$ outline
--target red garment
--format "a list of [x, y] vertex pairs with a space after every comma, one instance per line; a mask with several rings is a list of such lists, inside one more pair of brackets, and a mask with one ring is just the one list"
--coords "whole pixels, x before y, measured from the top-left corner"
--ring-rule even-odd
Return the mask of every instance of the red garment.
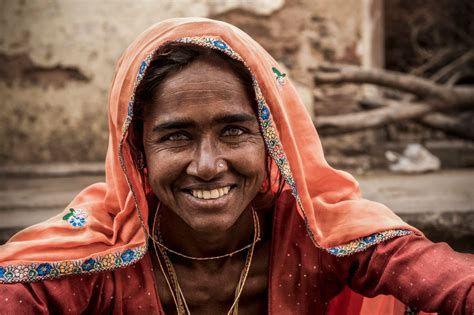
[[[269, 272], [270, 276], [268, 291], [269, 313], [277, 315], [283, 314], [359, 314], [362, 301], [359, 295], [339, 295], [344, 288], [349, 288], [365, 296], [371, 297], [380, 294], [390, 294], [409, 305], [427, 311], [437, 311], [443, 314], [472, 314], [474, 310], [474, 263], [473, 255], [456, 253], [444, 243], [435, 244], [424, 238], [413, 234], [383, 242], [364, 251], [346, 257], [336, 257], [323, 250], [315, 248], [307, 234], [303, 222], [297, 213], [280, 208], [275, 211]], [[129, 267], [87, 276], [83, 275], [32, 283], [0, 285], [0, 295], [3, 301], [0, 314], [26, 314], [67, 313], [163, 314], [155, 286], [154, 275], [149, 251], [142, 260]]]

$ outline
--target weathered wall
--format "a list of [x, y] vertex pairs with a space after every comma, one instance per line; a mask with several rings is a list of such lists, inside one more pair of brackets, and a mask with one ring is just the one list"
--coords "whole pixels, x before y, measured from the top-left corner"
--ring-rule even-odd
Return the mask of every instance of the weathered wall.
[[[313, 95], [313, 85], [307, 69], [323, 60], [340, 61], [358, 63], [360, 59], [357, 46], [360, 41], [360, 1], [268, 0], [237, 0], [233, 1], [211, 0], [193, 0], [139, 1], [128, 0], [104, 1], [85, 0], [53, 1], [24, 1], [0, 0], [0, 100], [2, 110], [0, 114], [0, 163], [27, 163], [57, 161], [87, 161], [102, 160], [106, 151], [107, 129], [106, 111], [108, 90], [116, 61], [128, 44], [145, 28], [163, 19], [184, 16], [207, 16], [228, 21], [242, 28], [259, 41], [283, 64], [292, 78], [297, 81], [305, 103], [311, 106], [316, 95], [315, 110], [319, 113], [350, 110], [351, 97], [332, 89], [328, 92], [324, 89]], [[317, 101], [329, 97], [336, 106], [330, 110]]]

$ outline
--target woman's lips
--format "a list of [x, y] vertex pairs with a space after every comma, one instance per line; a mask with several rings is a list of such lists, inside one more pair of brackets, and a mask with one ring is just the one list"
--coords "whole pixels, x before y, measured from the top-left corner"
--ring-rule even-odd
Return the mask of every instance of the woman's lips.
[[235, 187], [231, 186], [225, 186], [217, 188], [210, 190], [199, 190], [195, 189], [184, 192], [185, 197], [192, 208], [205, 210], [207, 208], [208, 210], [213, 209], [222, 209], [227, 205], [234, 194]]
[[217, 199], [222, 197], [228, 194], [231, 188], [231, 186], [223, 186], [225, 187], [221, 187], [210, 190], [201, 190], [193, 189], [190, 191], [193, 197], [200, 199], [208, 200], [209, 199]]

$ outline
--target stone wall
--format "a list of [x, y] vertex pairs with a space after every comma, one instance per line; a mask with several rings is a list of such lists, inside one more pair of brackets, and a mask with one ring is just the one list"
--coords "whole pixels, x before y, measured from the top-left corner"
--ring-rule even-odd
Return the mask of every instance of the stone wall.
[[0, 0], [0, 100], [2, 110], [0, 114], [0, 164], [36, 163], [56, 161], [99, 161], [104, 159], [107, 142], [107, 124], [106, 113], [108, 92], [115, 64], [121, 53], [136, 36], [150, 25], [167, 18], [186, 16], [206, 16], [231, 22], [245, 30], [265, 47], [281, 63], [298, 86], [304, 101], [313, 113], [321, 114], [350, 111], [355, 106], [353, 99], [358, 90], [350, 87], [320, 89], [315, 93], [308, 69], [323, 60], [356, 63], [360, 63], [360, 29], [361, 1], [355, 0], [316, 1], [312, 0], [236, 0], [232, 1], [214, 0], [186, 0], [146, 1], [120, 0], [110, 1], [79, 0], [23, 1]]

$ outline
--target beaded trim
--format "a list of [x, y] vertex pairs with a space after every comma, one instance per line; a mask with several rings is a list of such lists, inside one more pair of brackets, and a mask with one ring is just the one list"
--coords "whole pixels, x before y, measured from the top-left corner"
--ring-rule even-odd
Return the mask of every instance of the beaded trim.
[[136, 89], [139, 84], [143, 78], [144, 75], [146, 70], [150, 63], [153, 55], [153, 53], [150, 53], [142, 62], [139, 69], [134, 83], [133, 92], [129, 101], [127, 109], [127, 116], [125, 121], [122, 127], [122, 134], [124, 135], [128, 129], [133, 117], [133, 105], [134, 107]]
[[413, 234], [413, 232], [408, 230], [397, 229], [395, 230], [390, 230], [372, 234], [368, 236], [357, 239], [345, 244], [330, 248], [324, 249], [331, 254], [340, 257], [351, 255], [365, 250], [370, 247], [387, 240], [397, 237]]
[[143, 257], [147, 250], [147, 246], [141, 246], [132, 249], [128, 249], [93, 258], [56, 262], [52, 262], [25, 264], [18, 265], [0, 266], [0, 283], [11, 283], [28, 282], [59, 278], [66, 276], [84, 274], [89, 274], [103, 272], [125, 267], [135, 263]]

